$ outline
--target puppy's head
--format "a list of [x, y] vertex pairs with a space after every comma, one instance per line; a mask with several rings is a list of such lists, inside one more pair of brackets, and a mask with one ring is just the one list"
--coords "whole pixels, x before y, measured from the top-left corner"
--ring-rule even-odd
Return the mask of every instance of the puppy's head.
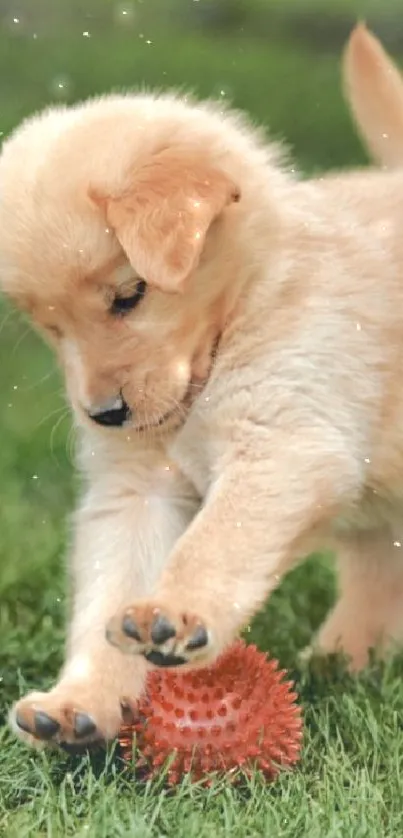
[[166, 97], [108, 97], [71, 109], [50, 111], [27, 122], [5, 144], [0, 162], [0, 268], [3, 287], [54, 344], [66, 374], [68, 392], [78, 415], [105, 427], [165, 428], [178, 422], [208, 376], [236, 279], [233, 259], [237, 249], [238, 174], [247, 144], [234, 124], [225, 125], [218, 114]]

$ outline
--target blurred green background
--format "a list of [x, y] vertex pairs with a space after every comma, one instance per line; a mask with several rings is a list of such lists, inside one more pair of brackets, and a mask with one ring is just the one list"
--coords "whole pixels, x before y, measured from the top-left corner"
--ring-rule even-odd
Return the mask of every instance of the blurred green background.
[[[248, 111], [253, 118], [268, 125], [273, 136], [285, 138], [304, 173], [359, 163], [364, 159], [342, 100], [339, 69], [342, 46], [357, 17], [365, 18], [395, 54], [403, 47], [403, 19], [401, 0], [136, 0], [0, 0], [0, 131], [4, 137], [27, 113], [55, 102], [67, 103], [114, 88], [164, 88], [174, 86], [190, 88], [199, 96], [218, 97]], [[5, 704], [16, 696], [18, 677], [29, 680], [54, 674], [60, 657], [63, 630], [64, 584], [61, 557], [65, 540], [65, 517], [72, 507], [74, 491], [71, 456], [74, 440], [59, 378], [53, 359], [22, 317], [2, 301], [0, 323], [0, 587], [0, 679]], [[284, 604], [270, 636], [285, 660], [294, 653], [294, 644], [287, 646], [290, 629], [305, 611], [306, 619], [298, 644], [302, 646], [333, 596], [331, 578], [326, 570], [312, 574], [312, 606], [307, 616], [306, 599], [294, 585], [291, 600]], [[11, 664], [15, 655], [19, 669]]]

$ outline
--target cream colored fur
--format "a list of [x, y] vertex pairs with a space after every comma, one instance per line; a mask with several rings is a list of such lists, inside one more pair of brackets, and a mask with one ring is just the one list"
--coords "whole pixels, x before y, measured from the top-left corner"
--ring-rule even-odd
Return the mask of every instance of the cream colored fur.
[[[89, 485], [78, 510], [71, 560], [74, 596], [66, 663], [56, 686], [49, 693], [28, 695], [13, 708], [12, 723], [26, 739], [77, 742], [77, 715], [84, 712], [97, 726], [85, 739], [115, 736], [121, 717], [121, 704], [138, 696], [145, 678], [144, 654], [175, 655], [195, 666], [212, 660], [249, 620], [295, 562], [314, 547], [337, 544], [342, 594], [315, 643], [323, 653], [343, 648], [356, 667], [364, 665], [371, 645], [383, 650], [403, 640], [403, 398], [401, 384], [403, 286], [402, 173], [365, 172], [300, 183], [281, 163], [278, 153], [237, 116], [175, 97], [103, 97], [69, 109], [52, 109], [25, 122], [4, 145], [0, 163], [0, 253], [2, 287], [34, 320], [57, 350], [82, 438], [80, 464]], [[90, 419], [87, 412], [112, 401], [121, 390], [133, 416], [123, 428], [102, 429]], [[115, 294], [133, 290], [140, 275], [150, 284], [136, 310], [121, 319], [110, 313]], [[175, 633], [159, 644], [152, 635], [156, 618], [163, 616]], [[59, 725], [49, 737], [38, 724], [38, 712]], [[139, 630], [137, 640], [122, 629], [124, 617]], [[202, 630], [205, 645], [188, 645]]]

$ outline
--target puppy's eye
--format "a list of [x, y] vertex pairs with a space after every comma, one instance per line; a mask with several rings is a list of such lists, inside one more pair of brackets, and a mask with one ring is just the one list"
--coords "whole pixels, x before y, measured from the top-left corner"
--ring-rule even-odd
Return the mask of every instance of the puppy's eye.
[[121, 293], [117, 294], [112, 303], [111, 310], [111, 314], [123, 316], [132, 311], [139, 303], [145, 295], [147, 285], [144, 280], [139, 280], [136, 285], [135, 289], [126, 295], [125, 295], [123, 289]]

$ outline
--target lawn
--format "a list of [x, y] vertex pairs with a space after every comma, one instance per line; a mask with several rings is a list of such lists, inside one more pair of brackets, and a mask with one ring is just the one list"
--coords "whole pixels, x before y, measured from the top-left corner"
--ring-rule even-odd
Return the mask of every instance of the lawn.
[[[59, 753], [33, 753], [14, 740], [6, 726], [7, 707], [29, 688], [46, 688], [54, 679], [63, 655], [65, 596], [64, 552], [67, 516], [73, 507], [75, 488], [72, 464], [74, 444], [60, 379], [52, 358], [21, 316], [2, 304], [0, 319], [0, 525], [0, 725], [0, 834], [9, 838], [27, 836], [69, 836], [166, 838], [257, 838], [262, 835], [277, 838], [396, 838], [403, 833], [403, 719], [402, 660], [385, 667], [372, 665], [360, 678], [351, 679], [337, 661], [299, 669], [296, 656], [309, 640], [334, 598], [334, 579], [330, 557], [313, 557], [287, 579], [252, 625], [246, 637], [280, 659], [295, 677], [304, 713], [305, 729], [302, 759], [297, 769], [268, 787], [259, 776], [234, 789], [222, 778], [207, 791], [186, 782], [169, 793], [162, 778], [147, 785], [135, 780], [114, 751], [74, 757]], [[35, 39], [0, 32], [0, 127], [5, 133], [25, 114], [59, 94], [68, 99], [118, 86], [145, 83], [150, 87], [185, 84], [201, 95], [217, 95], [249, 110], [254, 118], [268, 122], [276, 136], [286, 135], [305, 171], [356, 163], [363, 159], [340, 96], [337, 56], [235, 35], [177, 37], [159, 31], [134, 34], [119, 30], [92, 38], [58, 37]]]

